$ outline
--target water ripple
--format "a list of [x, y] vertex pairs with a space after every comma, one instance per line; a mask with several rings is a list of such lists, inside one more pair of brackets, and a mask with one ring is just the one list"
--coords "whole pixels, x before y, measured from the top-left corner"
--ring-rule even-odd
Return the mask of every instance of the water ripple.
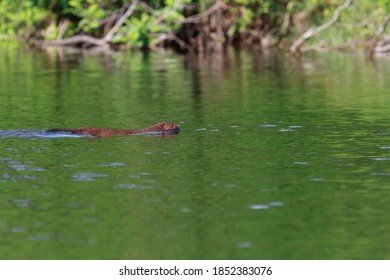
[[126, 166], [126, 164], [121, 162], [114, 162], [110, 163], [103, 163], [98, 166], [105, 167], [119, 167]]
[[188, 213], [192, 211], [190, 208], [182, 208], [181, 207], [180, 212], [184, 213]]
[[250, 209], [259, 210], [264, 209], [268, 209], [269, 207], [268, 205], [262, 204], [253, 204], [255, 205], [251, 205], [250, 208]]
[[278, 201], [274, 201], [276, 202], [272, 202], [268, 205], [275, 207], [276, 206], [283, 206], [283, 203]]
[[106, 177], [108, 176], [104, 174], [90, 173], [78, 173], [70, 177], [74, 180], [79, 181], [85, 181], [83, 182], [92, 181], [96, 181], [96, 179], [104, 177]]
[[293, 129], [298, 128], [303, 128], [303, 126], [297, 125], [292, 125], [290, 126], [287, 127]]
[[263, 124], [259, 125], [259, 126], [267, 128], [275, 127], [278, 125], [272, 124]]
[[308, 180], [313, 181], [323, 181], [323, 178], [311, 178]]
[[390, 176], [390, 173], [371, 173], [372, 176]]
[[252, 243], [247, 241], [242, 241], [244, 242], [239, 242], [237, 245], [238, 248], [248, 248], [252, 247]]
[[27, 199], [12, 199], [11, 202], [18, 207], [25, 208], [30, 206], [30, 204], [31, 200]]
[[279, 129], [279, 132], [290, 132], [295, 131], [293, 129], [289, 128], [281, 128], [283, 129]]
[[113, 189], [153, 189], [156, 187], [150, 186], [139, 185], [133, 184], [119, 184], [121, 185], [117, 185], [113, 186]]
[[22, 226], [14, 226], [11, 228], [11, 232], [17, 233], [18, 232], [22, 232], [26, 231], [26, 227]]
[[248, 208], [255, 210], [260, 210], [269, 209], [271, 207], [277, 207], [285, 205], [282, 202], [278, 201], [274, 201], [267, 204], [256, 204], [250, 205], [250, 207]]
[[48, 235], [30, 235], [28, 238], [28, 240], [35, 241], [47, 241], [51, 240], [51, 237]]

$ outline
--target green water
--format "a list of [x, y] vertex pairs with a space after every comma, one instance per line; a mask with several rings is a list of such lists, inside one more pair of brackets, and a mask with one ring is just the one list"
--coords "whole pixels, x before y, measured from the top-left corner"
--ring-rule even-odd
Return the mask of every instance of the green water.
[[[40, 52], [8, 46], [0, 46], [0, 259], [390, 259], [390, 59], [380, 59], [373, 63], [360, 56], [341, 54], [318, 55], [299, 59], [275, 55], [228, 52], [227, 56], [216, 56], [212, 58], [193, 58], [170, 54], [117, 53], [112, 56], [69, 54], [58, 52]], [[49, 128], [90, 126], [128, 128], [142, 128], [161, 121], [180, 123], [182, 129], [180, 134], [169, 138], [146, 136], [128, 136], [108, 138], [51, 138], [10, 136], [8, 132], [21, 129], [42, 130]]]

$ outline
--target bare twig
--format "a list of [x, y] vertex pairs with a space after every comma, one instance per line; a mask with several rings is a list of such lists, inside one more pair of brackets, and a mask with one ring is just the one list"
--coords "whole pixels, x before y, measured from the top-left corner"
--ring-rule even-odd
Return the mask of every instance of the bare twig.
[[105, 40], [95, 38], [87, 35], [76, 35], [69, 38], [61, 40], [53, 41], [43, 42], [43, 46], [62, 46], [80, 44], [88, 44], [98, 46], [107, 46], [107, 42], [103, 41]]
[[144, 2], [143, 1], [139, 1], [139, 5], [146, 11], [151, 14], [152, 13], [154, 12], [153, 8], [152, 8]]
[[183, 50], [189, 50], [190, 48], [186, 43], [173, 34], [163, 34], [159, 36], [160, 37], [154, 42], [153, 47], [158, 45], [159, 44], [169, 40], [176, 42]]
[[313, 27], [308, 30], [293, 43], [290, 47], [290, 51], [295, 53], [300, 51], [302, 46], [306, 40], [314, 36], [335, 24], [337, 21], [340, 15], [341, 11], [348, 7], [352, 2], [354, 0], [346, 0], [343, 4], [337, 7], [334, 13], [332, 19], [322, 25], [317, 27]]
[[35, 42], [43, 47], [54, 46], [69, 46], [76, 45], [80, 44], [90, 46], [101, 47], [104, 49], [109, 49], [109, 42], [111, 42], [116, 33], [123, 24], [127, 19], [133, 13], [135, 9], [138, 4], [138, 0], [134, 0], [123, 15], [119, 19], [116, 23], [106, 35], [104, 38], [98, 38], [92, 37], [88, 35], [76, 35], [66, 39], [61, 39], [63, 32], [66, 27], [67, 23], [61, 24], [60, 29], [59, 36], [56, 41]]
[[125, 13], [116, 23], [111, 30], [107, 33], [103, 39], [103, 40], [107, 42], [111, 42], [112, 38], [114, 37], [116, 33], [126, 20], [131, 16], [135, 9], [138, 4], [138, 0], [134, 0]]
[[64, 20], [59, 23], [58, 32], [57, 40], [61, 40], [63, 36], [63, 34], [64, 34], [69, 23], [69, 21], [70, 20], [66, 19]]
[[386, 16], [384, 21], [382, 25], [378, 28], [376, 33], [378, 40], [373, 48], [373, 50], [371, 50], [377, 54], [380, 54], [385, 53], [390, 51], [390, 36], [385, 36], [379, 40], [380, 37], [384, 31], [387, 25], [389, 24], [390, 20], [390, 15]]
[[383, 22], [382, 25], [379, 26], [377, 30], [375, 35], [376, 37], [380, 37], [384, 31], [386, 27], [390, 21], [390, 14], [385, 17]]
[[386, 52], [388, 51], [387, 46], [381, 46], [377, 47], [380, 42], [381, 37], [386, 28], [386, 27], [390, 21], [390, 14], [384, 18], [383, 22], [377, 29], [374, 36], [371, 41], [368, 45], [368, 54], [373, 57], [374, 53], [381, 53]]
[[[122, 6], [119, 10], [115, 11], [114, 11], [108, 16], [102, 19], [99, 23], [100, 25], [98, 26], [104, 26], [105, 30], [108, 29], [108, 31], [111, 30], [112, 27], [115, 23], [126, 11], [131, 4], [132, 3], [128, 3], [123, 5]], [[105, 33], [107, 33], [106, 31]]]
[[384, 44], [390, 44], [390, 36], [384, 36], [381, 40], [381, 42], [379, 43]]
[[216, 12], [221, 8], [225, 8], [226, 6], [227, 5], [220, 1], [218, 1], [218, 2], [202, 13], [192, 16], [186, 18], [182, 21], [180, 22], [183, 24], [192, 23], [196, 23], [200, 21], [202, 19]]
[[378, 54], [382, 54], [390, 51], [390, 45], [386, 45], [384, 46], [376, 47], [375, 49], [375, 53]]

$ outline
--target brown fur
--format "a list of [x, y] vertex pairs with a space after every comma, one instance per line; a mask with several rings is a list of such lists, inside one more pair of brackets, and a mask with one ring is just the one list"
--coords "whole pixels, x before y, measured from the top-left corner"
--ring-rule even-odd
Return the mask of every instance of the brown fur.
[[178, 133], [181, 127], [177, 124], [165, 122], [161, 122], [150, 127], [144, 129], [128, 130], [119, 129], [105, 128], [100, 128], [88, 127], [73, 129], [51, 129], [46, 132], [68, 132], [79, 135], [94, 136], [107, 137], [112, 136], [116, 136], [132, 134], [138, 134], [150, 132], [163, 133]]

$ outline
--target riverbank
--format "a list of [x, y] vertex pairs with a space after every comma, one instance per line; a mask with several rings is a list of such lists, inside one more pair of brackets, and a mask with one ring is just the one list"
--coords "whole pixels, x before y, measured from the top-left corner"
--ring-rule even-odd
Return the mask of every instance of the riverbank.
[[372, 56], [390, 53], [390, 35], [387, 29], [390, 18], [390, 2], [386, 0], [380, 1], [374, 6], [369, 0], [355, 1], [350, 0], [318, 1], [314, 0], [301, 2], [295, 0], [267, 1], [263, 0], [209, 1], [172, 0], [160, 1], [101, 1], [93, 0], [53, 1], [24, 1], [20, 3], [14, 1], [6, 0], [0, 2], [0, 40], [20, 40], [29, 45], [40, 48], [46, 48], [56, 46], [102, 51], [141, 49], [156, 50], [166, 48], [170, 48], [180, 52], [219, 52], [230, 46], [238, 48], [263, 49], [275, 48], [295, 53], [336, 50], [349, 51], [363, 50]]

